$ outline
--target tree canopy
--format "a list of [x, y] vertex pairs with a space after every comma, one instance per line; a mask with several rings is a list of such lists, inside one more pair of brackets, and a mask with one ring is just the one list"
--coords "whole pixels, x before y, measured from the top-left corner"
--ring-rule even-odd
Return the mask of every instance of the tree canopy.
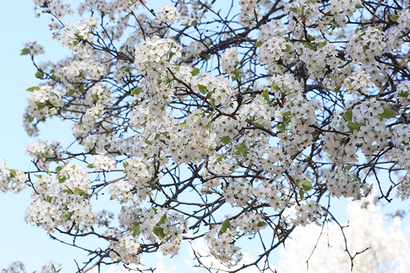
[[[26, 131], [31, 137], [39, 134], [38, 125], [56, 117], [72, 123], [73, 143], [65, 148], [56, 140], [39, 140], [27, 147], [26, 152], [32, 156], [35, 171], [14, 170], [5, 162], [1, 165], [0, 190], [18, 192], [27, 187], [33, 189], [32, 202], [25, 214], [26, 222], [35, 224], [56, 239], [85, 250], [85, 261], [77, 267], [81, 273], [109, 264], [138, 264], [142, 254], [160, 251], [165, 255], [178, 255], [182, 241], [206, 240], [211, 255], [227, 267], [241, 264], [241, 242], [251, 237], [261, 250], [256, 260], [230, 271], [237, 272], [255, 265], [262, 271], [270, 268], [268, 255], [287, 240], [296, 226], [321, 225], [328, 221], [339, 223], [333, 213], [332, 200], [338, 198], [363, 199], [376, 187], [381, 199], [390, 202], [393, 198], [408, 199], [410, 195], [409, 167], [410, 147], [410, 88], [409, 77], [410, 8], [406, 1], [254, 0], [225, 1], [211, 0], [190, 1], [174, 0], [160, 7], [152, 1], [136, 0], [86, 0], [75, 10], [61, 0], [34, 0], [36, 16], [50, 16], [50, 32], [72, 54], [56, 62], [36, 62], [36, 56], [45, 52], [39, 42], [26, 43], [20, 54], [30, 56], [37, 70], [39, 85], [26, 89], [31, 92], [23, 119]], [[76, 238], [97, 237], [101, 243], [92, 247], [78, 244]], [[346, 249], [351, 264], [356, 254]], [[201, 255], [193, 250], [201, 266]]]

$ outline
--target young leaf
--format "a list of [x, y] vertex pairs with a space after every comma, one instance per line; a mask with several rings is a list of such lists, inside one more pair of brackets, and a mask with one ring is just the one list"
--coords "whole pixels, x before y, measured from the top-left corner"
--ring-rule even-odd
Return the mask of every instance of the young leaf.
[[191, 75], [193, 76], [197, 76], [200, 72], [201, 71], [197, 68], [195, 68], [191, 71]]
[[303, 189], [299, 189], [300, 200], [301, 199], [302, 200], [304, 196], [304, 192]]
[[262, 221], [263, 222], [259, 222], [257, 226], [259, 227], [263, 227], [267, 225], [267, 223]]
[[229, 136], [225, 136], [221, 137], [221, 139], [222, 143], [227, 144], [228, 144], [232, 141], [231, 140]]
[[347, 121], [352, 121], [352, 109], [349, 109], [349, 110], [345, 112], [344, 116]]
[[354, 130], [354, 129], [359, 130], [362, 125], [363, 124], [353, 123], [348, 123], [347, 126], [348, 128]]
[[36, 78], [43, 79], [44, 77], [44, 73], [42, 71], [38, 70], [35, 75]]
[[37, 86], [34, 86], [29, 88], [25, 91], [32, 92], [35, 90], [39, 90], [41, 89]]
[[74, 89], [70, 89], [67, 93], [67, 96], [72, 96], [75, 92], [75, 90]]
[[160, 227], [156, 226], [155, 226], [153, 230], [154, 234], [157, 236], [162, 237], [160, 238], [165, 238], [166, 236], [165, 232], [164, 234], [164, 229]]
[[231, 78], [233, 79], [231, 80], [236, 81], [238, 78], [239, 80], [240, 72], [238, 69], [236, 69], [232, 72], [234, 75], [235, 76]]
[[308, 180], [306, 180], [302, 185], [303, 190], [305, 191], [309, 191], [312, 187], [312, 185], [310, 181]]
[[227, 219], [222, 223], [221, 232], [224, 233], [227, 231], [227, 229], [231, 227], [231, 225], [229, 219]]
[[201, 94], [206, 94], [207, 92], [207, 87], [200, 84], [198, 84], [198, 88]]
[[135, 237], [139, 235], [140, 233], [140, 224], [138, 223], [133, 223], [132, 233], [133, 237]]
[[283, 51], [281, 52], [289, 52], [291, 50], [291, 46], [290, 45], [286, 45], [286, 48], [281, 50]]
[[75, 192], [81, 196], [83, 196], [85, 193], [85, 191], [81, 189], [76, 187], [75, 189], [74, 187]]
[[398, 96], [403, 97], [408, 97], [410, 95], [408, 91], [404, 92], [402, 92], [398, 94]]
[[396, 114], [397, 113], [393, 110], [389, 108], [388, 108], [384, 109], [384, 110], [382, 114], [379, 114], [380, 117], [390, 119], [388, 118], [393, 118]]
[[142, 88], [140, 87], [136, 87], [138, 88], [134, 88], [131, 93], [131, 95], [139, 95]]
[[271, 103], [269, 96], [269, 92], [266, 90], [265, 90], [262, 95], [265, 100], [269, 103]]
[[19, 55], [26, 55], [30, 53], [30, 49], [29, 48], [25, 48], [21, 50], [21, 54]]
[[390, 20], [391, 20], [395, 22], [397, 22], [397, 19], [400, 17], [396, 15], [392, 16], [391, 15]]

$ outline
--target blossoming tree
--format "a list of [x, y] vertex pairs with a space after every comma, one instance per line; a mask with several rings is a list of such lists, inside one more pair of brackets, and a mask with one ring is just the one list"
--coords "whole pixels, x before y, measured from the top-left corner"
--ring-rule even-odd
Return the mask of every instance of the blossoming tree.
[[[44, 51], [38, 43], [27, 43], [20, 54], [30, 56], [38, 71], [39, 85], [27, 89], [31, 92], [23, 119], [25, 128], [30, 137], [39, 134], [38, 125], [54, 117], [71, 122], [74, 142], [70, 147], [62, 147], [58, 141], [38, 141], [26, 147], [36, 168], [33, 172], [16, 171], [3, 162], [0, 177], [0, 190], [18, 192], [27, 187], [31, 187], [33, 199], [25, 214], [26, 222], [35, 224], [57, 239], [86, 251], [89, 255], [77, 270], [84, 271], [112, 263], [138, 264], [142, 254], [159, 251], [166, 255], [177, 255], [182, 241], [205, 238], [211, 254], [227, 266], [241, 262], [241, 241], [252, 236], [262, 252], [252, 264], [245, 264], [236, 271], [255, 265], [261, 270], [269, 268], [268, 258], [271, 252], [286, 240], [296, 226], [322, 222], [333, 218], [332, 198], [361, 199], [371, 191], [370, 180], [374, 180], [382, 199], [389, 201], [393, 198], [407, 199], [410, 195], [409, 167], [410, 149], [408, 44], [410, 40], [410, 11], [406, 1], [254, 0], [227, 1], [207, 0], [195, 1], [175, 0], [159, 8], [147, 0], [86, 0], [77, 8], [76, 20], [67, 21], [75, 11], [61, 0], [34, 0], [37, 15], [45, 14], [51, 17], [50, 27], [53, 37], [73, 53], [58, 62], [37, 63], [36, 56]], [[75, 238], [94, 237], [102, 241], [93, 248], [79, 245]], [[99, 202], [106, 202], [104, 210], [94, 209]], [[352, 261], [355, 253], [346, 252]]]

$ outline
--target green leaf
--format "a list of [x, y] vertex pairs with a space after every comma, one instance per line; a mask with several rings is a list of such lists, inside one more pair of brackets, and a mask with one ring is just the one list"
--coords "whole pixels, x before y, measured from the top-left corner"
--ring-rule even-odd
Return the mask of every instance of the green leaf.
[[344, 116], [347, 121], [352, 121], [352, 109], [349, 109], [349, 110], [345, 112]]
[[76, 187], [74, 190], [75, 190], [75, 192], [81, 196], [83, 196], [85, 193], [85, 191], [81, 189]]
[[84, 85], [81, 84], [79, 88], [79, 92], [82, 93], [86, 92], [85, 91], [85, 89]]
[[276, 128], [279, 129], [283, 134], [286, 130], [286, 126], [284, 125], [277, 125]]
[[211, 105], [213, 108], [214, 110], [216, 107], [215, 100], [216, 99], [212, 98], [210, 100]]
[[231, 80], [236, 81], [238, 78], [239, 80], [240, 72], [238, 69], [236, 69], [232, 72], [234, 75], [235, 76], [231, 78], [233, 79]]
[[29, 48], [25, 48], [21, 50], [21, 54], [19, 55], [26, 55], [30, 53], [30, 49]]
[[200, 92], [200, 93], [205, 94], [207, 93], [207, 87], [200, 84], [197, 85]]
[[72, 212], [68, 212], [70, 213], [63, 214], [63, 218], [66, 222], [67, 221], [71, 220], [71, 218], [74, 213]]
[[157, 224], [158, 225], [164, 224], [165, 222], [165, 218], [166, 220], [167, 216], [165, 213], [161, 218]]
[[398, 94], [398, 96], [403, 97], [408, 97], [410, 95], [408, 91], [404, 92], [402, 92]]
[[202, 54], [201, 57], [208, 60], [212, 58], [211, 57], [209, 54]]
[[382, 114], [379, 114], [380, 117], [389, 119], [390, 118], [394, 118], [392, 117], [396, 116], [396, 112], [393, 109], [388, 108], [384, 109], [384, 110]]
[[75, 92], [75, 90], [74, 89], [70, 89], [67, 94], [67, 96], [72, 96]]
[[309, 41], [313, 41], [316, 39], [314, 37], [309, 34], [308, 33], [307, 38]]
[[298, 13], [300, 11], [296, 8], [292, 7], [290, 8], [289, 9], [289, 10], [295, 13]]
[[216, 163], [221, 163], [224, 156], [221, 154], [217, 154], [216, 157]]
[[44, 73], [42, 71], [38, 70], [35, 75], [36, 78], [43, 79], [44, 77]]
[[399, 17], [400, 16], [395, 15], [393, 16], [391, 16], [390, 19], [391, 20], [395, 22], [397, 22], [397, 21]]
[[229, 219], [227, 219], [222, 223], [221, 232], [224, 233], [227, 231], [227, 229], [231, 227], [231, 225]]
[[26, 115], [25, 117], [30, 123], [33, 122], [34, 119], [35, 118], [30, 115]]
[[57, 178], [59, 182], [60, 183], [64, 183], [65, 181], [66, 179], [67, 181], [67, 177], [65, 176], [57, 176]]
[[363, 124], [353, 123], [348, 123], [347, 126], [348, 128], [354, 130], [354, 129], [359, 130], [362, 125]]
[[142, 88], [140, 87], [136, 87], [138, 88], [134, 88], [131, 93], [131, 95], [139, 95]]
[[291, 46], [290, 45], [286, 45], [286, 48], [281, 50], [283, 51], [281, 52], [289, 52], [291, 50]]
[[346, 171], [350, 171], [350, 170], [354, 165], [355, 164], [350, 164], [346, 166], [345, 166], [343, 170]]
[[97, 101], [99, 100], [98, 94], [94, 94], [92, 97]]
[[267, 223], [265, 222], [259, 222], [257, 226], [259, 227], [263, 227], [267, 225]]
[[140, 233], [140, 224], [138, 223], [133, 223], [133, 228], [131, 229], [132, 233], [133, 236], [135, 237], [139, 235]]
[[261, 46], [263, 42], [261, 41], [256, 41], [255, 46], [256, 47], [260, 47]]
[[238, 155], [243, 154], [241, 155], [246, 156], [248, 153], [248, 148], [246, 146], [245, 142], [242, 142], [236, 145], [236, 147], [237, 151], [233, 154]]
[[25, 91], [32, 92], [35, 90], [39, 90], [41, 89], [37, 86], [34, 86], [29, 88]]
[[123, 163], [124, 169], [128, 167], [129, 166], [129, 162], [125, 161]]
[[342, 86], [338, 86], [333, 90], [337, 93], [340, 91], [341, 87]]
[[300, 189], [299, 191], [300, 199], [302, 200], [304, 196], [304, 192], [303, 189]]
[[43, 194], [44, 201], [49, 202], [47, 203], [51, 203], [52, 199], [52, 197], [48, 195], [46, 196]]
[[43, 103], [37, 102], [35, 103], [38, 108], [38, 110], [40, 110], [46, 107], [47, 106]]
[[221, 137], [221, 139], [222, 143], [227, 144], [229, 144], [231, 142], [231, 138], [228, 136], [225, 136]]
[[92, 164], [88, 164], [87, 167], [87, 168], [91, 168], [89, 169], [94, 168], [94, 164], [90, 163]]
[[269, 103], [271, 103], [269, 96], [269, 93], [266, 89], [262, 94], [263, 98]]
[[366, 7], [360, 4], [356, 4], [355, 6], [357, 10], [358, 9], [364, 8]]
[[327, 45], [327, 42], [325, 41], [318, 43], [318, 47], [321, 48]]
[[71, 194], [75, 194], [74, 193], [68, 186], [65, 187], [68, 189], [63, 190], [63, 192]]
[[57, 166], [55, 170], [56, 172], [60, 172], [63, 168], [62, 166]]
[[195, 68], [191, 71], [191, 75], [193, 76], [197, 76], [200, 72], [201, 71], [197, 68]]
[[166, 236], [165, 232], [164, 234], [164, 229], [160, 227], [156, 226], [155, 226], [153, 230], [154, 234], [157, 236], [162, 237], [160, 238], [165, 238]]
[[312, 49], [310, 50], [316, 51], [317, 50], [314, 44], [308, 43], [309, 42], [304, 42], [303, 45], [307, 48]]
[[308, 180], [306, 180], [302, 185], [303, 190], [306, 191], [310, 191], [308, 190], [312, 189], [312, 185], [310, 181]]
[[12, 179], [16, 177], [17, 173], [17, 171], [13, 169], [9, 169], [10, 174], [10, 178]]

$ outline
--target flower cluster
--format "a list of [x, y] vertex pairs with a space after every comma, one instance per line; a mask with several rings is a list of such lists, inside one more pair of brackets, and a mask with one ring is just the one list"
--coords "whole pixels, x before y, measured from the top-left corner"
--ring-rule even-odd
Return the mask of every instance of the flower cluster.
[[62, 154], [61, 147], [59, 142], [51, 141], [48, 140], [46, 141], [39, 140], [34, 143], [30, 144], [26, 147], [26, 153], [35, 158], [36, 162], [36, 165], [39, 169], [44, 170], [48, 169], [50, 159], [51, 160], [60, 158]]
[[91, 166], [89, 166], [93, 168], [97, 171], [109, 171], [114, 168], [116, 167], [117, 162], [111, 157], [107, 155], [103, 154], [99, 154], [99, 155], [92, 156]]
[[23, 49], [21, 54], [23, 55], [30, 54], [31, 56], [35, 56], [39, 55], [44, 54], [44, 50], [43, 46], [40, 45], [36, 42], [29, 42], [24, 44], [24, 49]]
[[29, 89], [32, 93], [30, 95], [28, 99], [28, 104], [25, 110], [24, 118], [23, 123], [26, 130], [29, 135], [34, 136], [38, 133], [36, 126], [31, 123], [35, 120], [39, 121], [57, 113], [58, 109], [64, 105], [61, 91], [57, 90], [52, 87], [48, 85], [44, 85], [39, 87], [33, 87]]
[[295, 217], [290, 219], [293, 224], [304, 226], [305, 226], [312, 223], [318, 224], [319, 219], [322, 217], [322, 210], [320, 206], [317, 202], [313, 200], [308, 200], [310, 201], [304, 201], [294, 206], [295, 212]]
[[63, 30], [60, 38], [62, 45], [67, 46], [74, 49], [78, 45], [82, 45], [82, 42], [86, 40], [90, 42], [93, 36], [91, 34], [92, 29], [96, 28], [101, 22], [96, 18], [91, 16], [86, 19], [76, 22], [72, 24], [66, 24]]
[[367, 196], [373, 187], [367, 183], [363, 183], [357, 175], [353, 173], [342, 170], [335, 170], [330, 172], [330, 173], [327, 177], [327, 184], [326, 182], [327, 189], [332, 196], [339, 198], [343, 196], [347, 198], [351, 197], [355, 200], [359, 200], [363, 197]]
[[225, 51], [222, 55], [221, 59], [222, 63], [222, 68], [224, 72], [230, 75], [234, 75], [233, 72], [238, 62], [237, 58], [238, 52], [233, 48], [229, 48], [229, 49]]
[[361, 63], [365, 65], [369, 64], [373, 61], [375, 57], [380, 57], [386, 49], [386, 45], [385, 40], [386, 38], [384, 33], [380, 30], [372, 27], [368, 27], [365, 31], [359, 31], [352, 36], [347, 44], [346, 53], [357, 63]]
[[236, 264], [242, 259], [242, 255], [239, 247], [234, 245], [235, 240], [236, 232], [233, 228], [230, 228], [230, 223], [227, 219], [223, 224], [216, 227], [211, 230], [206, 234], [206, 238], [208, 245], [210, 254], [220, 261], [224, 264], [231, 266]]
[[28, 175], [26, 175], [23, 171], [11, 169], [10, 168], [9, 164], [3, 161], [4, 162], [0, 162], [1, 166], [0, 173], [0, 191], [4, 192], [13, 191], [16, 193], [18, 193], [23, 190], [26, 186], [26, 184], [25, 184], [28, 180]]
[[181, 16], [177, 8], [176, 7], [172, 7], [168, 5], [162, 5], [161, 8], [160, 12], [158, 12], [156, 19], [159, 21], [164, 22], [168, 24], [171, 24], [180, 20], [181, 18]]
[[[3, 273], [26, 273], [25, 265], [21, 262], [19, 261], [15, 261], [17, 262], [13, 262], [6, 268], [2, 268], [0, 272]], [[57, 273], [62, 270], [62, 265], [58, 263], [50, 262], [42, 266], [40, 273]]]
[[156, 36], [148, 40], [140, 43], [137, 48], [135, 52], [135, 60], [134, 62], [138, 71], [141, 73], [147, 72], [149, 77], [156, 77], [156, 73], [162, 73], [166, 71], [172, 64], [174, 59], [174, 54], [177, 58], [181, 56], [181, 46], [177, 44], [171, 39], [161, 39]]
[[260, 15], [260, 12], [258, 8], [258, 1], [254, 0], [241, 0], [237, 3], [242, 6], [241, 7], [241, 12], [239, 16], [239, 20], [242, 25], [247, 27], [251, 27], [255, 25], [257, 20]]
[[50, 233], [54, 232], [57, 227], [67, 230], [74, 228], [79, 232], [85, 232], [95, 223], [96, 215], [92, 212], [92, 208], [87, 193], [90, 188], [89, 180], [85, 171], [72, 165], [68, 164], [66, 166], [57, 168], [58, 174], [55, 178], [50, 174], [44, 175], [35, 183], [34, 187], [36, 191], [33, 195], [34, 200], [25, 212], [25, 221], [28, 223], [34, 223]]

